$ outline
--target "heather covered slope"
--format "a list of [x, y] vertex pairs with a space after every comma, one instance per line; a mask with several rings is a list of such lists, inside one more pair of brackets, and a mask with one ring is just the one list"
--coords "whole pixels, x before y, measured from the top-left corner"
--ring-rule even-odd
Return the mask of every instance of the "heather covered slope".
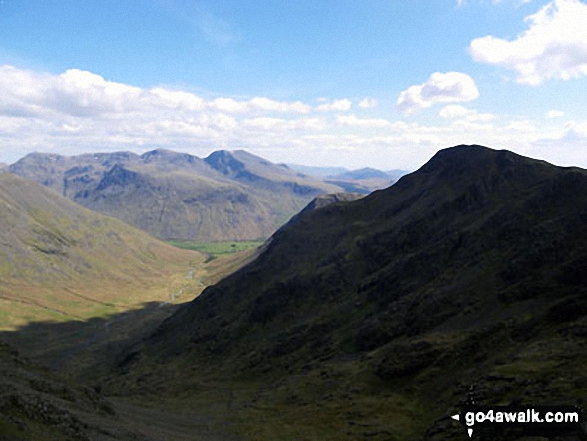
[[[149, 377], [171, 393], [215, 381], [234, 383], [238, 413], [252, 425], [242, 431], [252, 439], [300, 439], [354, 439], [365, 437], [382, 440], [463, 439], [463, 428], [448, 417], [472, 390], [483, 403], [585, 404], [587, 377], [582, 367], [587, 361], [584, 338], [587, 327], [587, 217], [587, 172], [577, 168], [562, 168], [507, 152], [476, 146], [460, 146], [440, 151], [418, 171], [406, 176], [389, 188], [352, 202], [340, 202], [303, 213], [276, 233], [262, 255], [249, 265], [209, 289], [166, 321], [152, 337], [119, 357], [116, 369], [125, 375], [113, 375], [108, 383], [111, 392], [140, 394], [149, 389]], [[193, 372], [189, 380], [180, 373]]]
[[91, 154], [69, 157], [51, 154], [32, 153], [9, 167], [11, 172], [54, 189], [61, 194], [90, 209], [116, 217], [159, 238], [205, 241], [250, 240], [267, 237], [318, 194], [327, 192], [340, 191], [340, 187], [324, 183], [316, 179], [302, 176], [286, 167], [276, 165], [243, 151], [218, 151], [203, 159], [191, 155], [164, 150], [154, 150], [140, 156], [129, 152]]

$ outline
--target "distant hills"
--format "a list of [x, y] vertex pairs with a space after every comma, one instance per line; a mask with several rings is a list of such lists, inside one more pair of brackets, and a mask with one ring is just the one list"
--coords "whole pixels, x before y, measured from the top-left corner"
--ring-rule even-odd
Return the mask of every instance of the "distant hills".
[[318, 177], [322, 179], [326, 182], [343, 188], [347, 192], [351, 192], [367, 194], [373, 191], [389, 187], [394, 183], [402, 176], [408, 173], [408, 171], [398, 169], [387, 171], [383, 171], [375, 169], [369, 167], [355, 170], [350, 170], [340, 167], [315, 167], [290, 164], [291, 168], [305, 174]]
[[[289, 439], [460, 440], [467, 436], [462, 426], [449, 418], [470, 397], [484, 404], [584, 404], [587, 391], [585, 339], [587, 323], [587, 170], [558, 167], [504, 150], [498, 151], [479, 146], [460, 146], [439, 151], [427, 164], [389, 188], [350, 202], [336, 201], [302, 213], [274, 234], [263, 253], [253, 262], [209, 289], [170, 318], [149, 338], [119, 357], [107, 387], [121, 395], [143, 393], [156, 386], [172, 395], [185, 390], [199, 390], [208, 382], [230, 382], [234, 395], [231, 402], [250, 429], [250, 439]], [[486, 439], [514, 439], [503, 434]]]
[[52, 154], [31, 153], [9, 167], [12, 173], [38, 182], [57, 191], [64, 196], [92, 210], [116, 217], [159, 238], [203, 241], [250, 240], [267, 237], [319, 194], [341, 191], [341, 187], [298, 173], [285, 166], [276, 165], [244, 151], [217, 151], [203, 159], [187, 154], [163, 150], [155, 150], [142, 155], [126, 152], [78, 155], [70, 157]]
[[330, 167], [308, 166], [296, 164], [287, 164], [288, 167], [296, 171], [307, 175], [314, 176], [321, 178], [325, 178], [330, 176], [337, 175], [350, 171], [343, 167]]

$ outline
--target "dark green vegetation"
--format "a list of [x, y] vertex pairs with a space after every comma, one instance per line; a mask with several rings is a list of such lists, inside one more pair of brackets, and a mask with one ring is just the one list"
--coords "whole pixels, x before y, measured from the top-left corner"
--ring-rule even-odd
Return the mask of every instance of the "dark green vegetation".
[[257, 248], [263, 244], [263, 241], [228, 242], [210, 242], [204, 243], [200, 242], [171, 240], [166, 242], [169, 244], [179, 248], [198, 251], [207, 255], [207, 262], [209, 262], [216, 258], [227, 254], [231, 254], [243, 251], [251, 250]]
[[[48, 371], [21, 358], [16, 351], [4, 344], [0, 344], [0, 439], [23, 440], [44, 440], [89, 439], [101, 435], [100, 439], [109, 440], [120, 438], [109, 437], [103, 428], [115, 425], [113, 406], [92, 390], [74, 385], [53, 376]], [[116, 428], [112, 432], [125, 436], [130, 435]]]
[[[402, 178], [394, 186], [355, 201], [333, 203], [301, 214], [278, 231], [256, 260], [210, 288], [188, 305], [181, 307], [148, 338], [117, 355], [109, 364], [110, 376], [92, 379], [110, 394], [157, 402], [162, 406], [195, 409], [215, 406], [238, 424], [233, 428], [246, 439], [393, 440], [463, 440], [466, 436], [462, 427], [449, 418], [472, 391], [477, 401], [486, 404], [586, 404], [587, 390], [587, 296], [587, 171], [575, 168], [562, 168], [511, 153], [474, 146], [461, 146], [441, 151], [418, 171]], [[479, 439], [515, 439], [504, 435], [479, 435]]]
[[49, 187], [78, 203], [95, 211], [116, 217], [161, 239], [172, 239], [204, 242], [219, 241], [245, 241], [268, 237], [317, 195], [326, 192], [340, 191], [341, 188], [295, 172], [284, 165], [276, 165], [243, 151], [217, 151], [203, 159], [190, 155], [164, 150], [154, 150], [140, 156], [129, 152], [91, 154], [69, 157], [52, 154], [32, 153], [9, 167], [11, 172]]
[[93, 388], [81, 386], [23, 358], [11, 347], [0, 343], [0, 440], [21, 441], [62, 441], [66, 440], [97, 441], [131, 440], [146, 441], [172, 440], [177, 441], [235, 441], [235, 437], [225, 433], [229, 422], [216, 416], [213, 410], [193, 412], [189, 408], [178, 411], [151, 408], [113, 399], [106, 399]]

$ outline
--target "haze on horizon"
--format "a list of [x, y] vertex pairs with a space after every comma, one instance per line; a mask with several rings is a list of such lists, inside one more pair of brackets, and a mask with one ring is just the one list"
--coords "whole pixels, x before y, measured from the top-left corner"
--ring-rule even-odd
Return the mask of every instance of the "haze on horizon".
[[580, 0], [417, 0], [406, 2], [374, 0], [365, 5], [350, 0], [285, 2], [262, 0], [251, 2], [166, 0], [78, 2], [71, 0], [39, 3], [5, 0], [0, 6], [0, 162], [12, 163], [34, 150], [69, 155], [127, 150], [140, 153], [160, 147], [204, 157], [218, 149], [243, 149], [275, 162], [351, 168], [416, 169], [441, 148], [459, 144], [480, 144], [496, 149], [507, 149], [556, 164], [587, 167], [587, 119], [584, 108], [587, 85], [587, 2]]

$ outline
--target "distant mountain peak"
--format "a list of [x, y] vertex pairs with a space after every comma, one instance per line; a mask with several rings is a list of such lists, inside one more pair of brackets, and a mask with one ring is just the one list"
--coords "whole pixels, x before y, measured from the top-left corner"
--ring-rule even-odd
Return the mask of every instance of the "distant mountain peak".
[[476, 166], [481, 167], [491, 164], [501, 167], [522, 163], [534, 162], [539, 160], [527, 158], [507, 150], [496, 150], [486, 147], [478, 145], [460, 145], [443, 149], [438, 151], [421, 169], [423, 172], [439, 169], [454, 170], [459, 168]]
[[145, 163], [149, 163], [157, 161], [161, 161], [175, 164], [182, 163], [192, 163], [201, 161], [201, 158], [187, 153], [180, 152], [176, 152], [171, 150], [165, 149], [154, 149], [156, 150], [149, 151], [145, 153], [140, 156], [141, 160]]
[[369, 167], [359, 169], [345, 172], [333, 176], [329, 176], [329, 178], [334, 179], [348, 179], [353, 180], [376, 179], [389, 179], [391, 178], [386, 172]]
[[245, 170], [245, 164], [237, 159], [235, 157], [232, 152], [224, 150], [220, 150], [212, 153], [206, 158], [204, 160], [211, 166], [218, 171], [225, 175], [237, 175]]

